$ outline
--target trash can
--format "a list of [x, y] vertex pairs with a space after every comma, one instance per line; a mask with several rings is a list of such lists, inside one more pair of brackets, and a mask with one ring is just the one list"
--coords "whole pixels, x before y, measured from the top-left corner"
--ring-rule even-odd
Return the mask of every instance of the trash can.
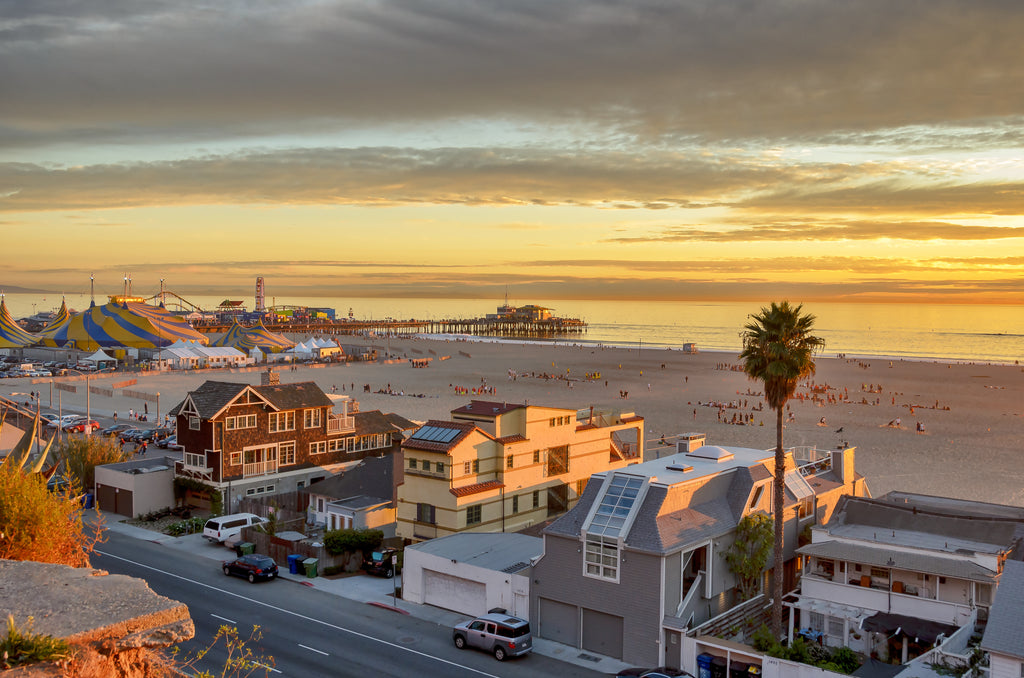
[[83, 508], [88, 509], [92, 509], [94, 506], [94, 496], [92, 492], [86, 492], [83, 498]]
[[712, 658], [711, 667], [711, 678], [728, 678], [727, 665], [727, 660], [723, 657], [716, 656]]
[[236, 547], [236, 551], [239, 556], [249, 555], [254, 553], [255, 548], [255, 544], [250, 542], [240, 542]]
[[748, 678], [748, 663], [733, 660], [730, 664], [729, 669], [729, 678]]
[[314, 578], [318, 576], [317, 570], [318, 562], [317, 558], [308, 558], [303, 561], [304, 568], [307, 578]]
[[705, 653], [700, 655], [697, 657], [698, 671], [698, 678], [711, 678], [711, 663], [713, 659], [713, 656]]
[[302, 554], [292, 554], [287, 556], [288, 567], [290, 574], [301, 574], [300, 564], [303, 559]]

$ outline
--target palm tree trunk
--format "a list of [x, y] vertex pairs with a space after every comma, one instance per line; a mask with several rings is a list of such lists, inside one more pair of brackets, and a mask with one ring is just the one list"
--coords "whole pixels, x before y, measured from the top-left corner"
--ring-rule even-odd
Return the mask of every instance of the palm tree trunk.
[[783, 404], [777, 409], [777, 446], [775, 452], [775, 469], [773, 507], [774, 517], [774, 563], [773, 578], [772, 631], [775, 638], [780, 638], [782, 634], [782, 601], [784, 586], [784, 557], [783, 548], [785, 456], [783, 446]]

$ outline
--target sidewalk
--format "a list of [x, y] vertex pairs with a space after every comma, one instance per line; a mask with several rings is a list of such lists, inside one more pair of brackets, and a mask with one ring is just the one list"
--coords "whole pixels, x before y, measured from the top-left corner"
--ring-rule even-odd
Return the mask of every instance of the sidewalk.
[[[392, 610], [438, 624], [444, 634], [457, 623], [467, 620], [469, 616], [432, 606], [412, 603], [392, 596], [395, 586], [401, 587], [401, 575], [388, 579], [362, 574], [333, 579], [321, 577], [308, 578], [303, 574], [291, 574], [285, 566], [279, 566], [279, 577], [330, 594]], [[174, 537], [124, 523], [120, 516], [104, 513], [105, 528], [137, 539], [148, 541], [218, 561], [234, 558], [233, 552], [221, 545], [211, 543], [198, 534]], [[534, 652], [600, 672], [613, 675], [627, 665], [616, 659], [598, 655], [562, 644], [534, 637]], [[94, 521], [97, 514], [95, 510], [85, 510], [86, 520]]]

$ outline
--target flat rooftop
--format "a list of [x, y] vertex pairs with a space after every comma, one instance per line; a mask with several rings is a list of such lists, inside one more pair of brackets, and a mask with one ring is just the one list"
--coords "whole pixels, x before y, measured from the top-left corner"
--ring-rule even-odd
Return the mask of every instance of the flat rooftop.
[[646, 477], [651, 484], [671, 486], [697, 479], [708, 477], [741, 467], [750, 467], [766, 462], [774, 463], [774, 451], [750, 448], [705, 445], [689, 453], [679, 453], [619, 469], [593, 474], [600, 477], [610, 473]]

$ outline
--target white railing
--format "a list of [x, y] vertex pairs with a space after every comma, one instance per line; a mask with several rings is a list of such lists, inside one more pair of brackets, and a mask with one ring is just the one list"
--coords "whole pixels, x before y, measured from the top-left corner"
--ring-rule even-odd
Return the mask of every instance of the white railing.
[[703, 583], [704, 571], [700, 571], [692, 583], [678, 607], [674, 616], [682, 618], [693, 602], [698, 598], [703, 587]]
[[801, 578], [801, 595], [829, 601], [841, 605], [848, 605], [920, 618], [943, 623], [961, 626], [970, 618], [971, 608], [967, 605], [902, 593], [895, 593], [884, 590], [835, 582], [807, 573]]
[[328, 434], [335, 434], [354, 431], [354, 423], [354, 417], [347, 415], [338, 416], [333, 414], [328, 417], [327, 424], [327, 430]]
[[276, 473], [278, 468], [278, 464], [277, 459], [273, 460], [249, 463], [243, 464], [243, 473], [244, 477], [250, 477], [267, 475]]

